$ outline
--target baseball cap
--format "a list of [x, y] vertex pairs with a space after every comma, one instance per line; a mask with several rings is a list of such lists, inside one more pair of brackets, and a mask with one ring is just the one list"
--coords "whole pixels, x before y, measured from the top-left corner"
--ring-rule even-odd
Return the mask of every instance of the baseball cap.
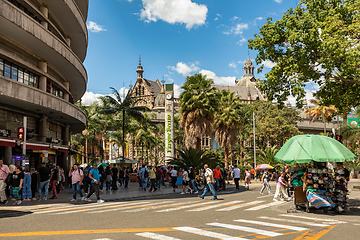
[[93, 162], [93, 166], [97, 166], [99, 164], [95, 162], [94, 164]]

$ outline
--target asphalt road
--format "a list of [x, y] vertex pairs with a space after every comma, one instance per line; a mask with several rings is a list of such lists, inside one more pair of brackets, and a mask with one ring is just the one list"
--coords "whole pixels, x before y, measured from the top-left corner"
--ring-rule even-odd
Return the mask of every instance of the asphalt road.
[[272, 196], [259, 194], [259, 186], [247, 191], [236, 192], [232, 190], [219, 192], [219, 200], [214, 201], [210, 195], [206, 196], [204, 200], [194, 195], [168, 195], [144, 198], [134, 200], [105, 202], [101, 204], [93, 203], [62, 203], [42, 205], [8, 206], [0, 208], [0, 239], [97, 239], [101, 240], [120, 239], [160, 239], [164, 240], [187, 239], [295, 239], [338, 239], [347, 240], [360, 239], [360, 209], [352, 208], [350, 213], [340, 215], [330, 212], [326, 215], [321, 211], [316, 211], [309, 213], [299, 211], [287, 213], [293, 204], [286, 202], [272, 202]]

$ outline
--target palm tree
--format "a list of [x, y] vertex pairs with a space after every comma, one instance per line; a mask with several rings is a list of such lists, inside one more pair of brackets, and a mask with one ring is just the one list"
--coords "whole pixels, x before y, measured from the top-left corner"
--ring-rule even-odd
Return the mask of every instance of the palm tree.
[[109, 114], [119, 117], [119, 115], [122, 115], [122, 150], [124, 160], [125, 146], [125, 139], [126, 131], [125, 127], [126, 117], [129, 116], [137, 121], [142, 122], [146, 120], [143, 114], [144, 111], [148, 110], [148, 108], [144, 106], [134, 106], [136, 100], [128, 95], [123, 99], [121, 97], [119, 93], [116, 89], [111, 87], [113, 91], [113, 96], [107, 95], [109, 96], [99, 97], [102, 101], [103, 105], [102, 113]]
[[326, 137], [326, 121], [328, 121], [337, 111], [337, 110], [333, 105], [329, 106], [322, 106], [319, 100], [313, 99], [311, 99], [310, 102], [311, 103], [315, 105], [315, 107], [310, 108], [306, 109], [305, 114], [305, 116], [310, 116], [310, 123], [314, 121], [316, 118], [321, 117], [323, 121], [324, 125], [324, 134]]
[[212, 134], [212, 124], [214, 113], [217, 108], [217, 96], [216, 94], [217, 90], [212, 85], [214, 80], [210, 79], [206, 79], [206, 76], [199, 74], [195, 74], [195, 75], [187, 77], [186, 81], [181, 88], [185, 90], [180, 94], [179, 101], [180, 103], [179, 108], [179, 112], [181, 116], [180, 125], [184, 127], [185, 135], [185, 148], [194, 147], [197, 149], [201, 149], [201, 140], [203, 135], [208, 136]]
[[257, 160], [259, 164], [268, 164], [274, 167], [274, 168], [281, 169], [283, 166], [283, 164], [279, 162], [274, 158], [277, 153], [279, 150], [275, 144], [273, 147], [265, 147], [264, 149], [260, 149], [258, 154], [257, 156]]
[[238, 131], [244, 126], [248, 119], [243, 109], [238, 97], [235, 97], [233, 92], [223, 90], [219, 94], [219, 110], [215, 112], [214, 117], [214, 122], [213, 127], [215, 130], [215, 137], [220, 146], [224, 148], [224, 152], [225, 168], [228, 168], [229, 150], [230, 146], [234, 146], [236, 144]]

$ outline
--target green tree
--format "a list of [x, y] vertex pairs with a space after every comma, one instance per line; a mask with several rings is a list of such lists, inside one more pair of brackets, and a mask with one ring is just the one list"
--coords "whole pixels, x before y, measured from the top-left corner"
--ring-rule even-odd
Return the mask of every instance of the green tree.
[[257, 157], [257, 165], [264, 164], [268, 164], [272, 166], [278, 170], [282, 170], [280, 169], [285, 165], [281, 163], [274, 159], [275, 156], [279, 150], [276, 145], [272, 147], [265, 147], [264, 149], [260, 149], [258, 152]]
[[225, 168], [228, 168], [229, 152], [230, 147], [235, 145], [237, 141], [237, 135], [240, 129], [243, 129], [245, 124], [248, 122], [249, 115], [245, 108], [240, 102], [239, 98], [234, 95], [236, 93], [224, 90], [219, 93], [219, 109], [215, 112], [214, 116], [214, 120], [213, 127], [215, 130], [215, 137], [220, 146], [224, 148], [224, 152]]
[[187, 77], [186, 81], [181, 88], [185, 90], [180, 94], [179, 101], [179, 113], [181, 116], [180, 124], [184, 129], [184, 140], [186, 148], [193, 147], [200, 150], [202, 136], [208, 136], [212, 134], [212, 125], [214, 113], [217, 108], [217, 92], [216, 88], [212, 87], [213, 81], [212, 79], [206, 79], [206, 76], [199, 74], [195, 74], [195, 75]]
[[333, 106], [325, 106], [321, 104], [319, 100], [313, 99], [311, 99], [310, 102], [311, 103], [315, 105], [315, 107], [313, 107], [306, 109], [305, 114], [305, 116], [310, 116], [310, 123], [314, 121], [317, 118], [321, 117], [322, 121], [323, 119], [324, 127], [324, 134], [326, 137], [326, 122], [330, 122], [332, 118], [337, 111], [337, 109]]
[[205, 164], [209, 164], [209, 167], [213, 168], [217, 165], [221, 164], [220, 159], [219, 159], [217, 154], [210, 151], [203, 150], [201, 149], [196, 149], [191, 147], [187, 149], [177, 149], [176, 152], [177, 150], [179, 156], [178, 158], [174, 158], [169, 160], [169, 164], [176, 165], [182, 168], [186, 166], [187, 168], [192, 167], [196, 169], [197, 170], [202, 169]]
[[[358, 0], [301, 0], [296, 8], [287, 10], [281, 19], [274, 22], [269, 18], [264, 26], [260, 28], [260, 33], [255, 35], [254, 39], [249, 40], [249, 48], [259, 51], [255, 62], [262, 65], [264, 61], [270, 61], [276, 64], [266, 75], [266, 79], [260, 85], [261, 89], [266, 91], [270, 101], [277, 100], [283, 107], [283, 102], [291, 95], [297, 98], [298, 108], [302, 105], [301, 100], [305, 95], [304, 88], [307, 82], [314, 81], [321, 87], [327, 80], [334, 79], [352, 83], [358, 83], [360, 78], [360, 46], [359, 42], [360, 26], [360, 5]], [[336, 76], [336, 71], [342, 72], [341, 76]], [[263, 65], [258, 71], [263, 71]]]

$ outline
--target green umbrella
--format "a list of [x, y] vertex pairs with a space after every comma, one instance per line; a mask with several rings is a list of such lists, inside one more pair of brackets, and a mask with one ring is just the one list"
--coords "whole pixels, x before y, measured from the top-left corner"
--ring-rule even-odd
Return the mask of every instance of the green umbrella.
[[105, 167], [110, 166], [108, 164], [102, 163], [97, 166], [101, 166]]
[[332, 138], [320, 135], [298, 135], [293, 137], [287, 141], [279, 151], [274, 158], [279, 161], [287, 164], [300, 163], [308, 163], [312, 160], [319, 162], [343, 162], [346, 160], [353, 160], [357, 158], [353, 153], [342, 144], [338, 141]]

